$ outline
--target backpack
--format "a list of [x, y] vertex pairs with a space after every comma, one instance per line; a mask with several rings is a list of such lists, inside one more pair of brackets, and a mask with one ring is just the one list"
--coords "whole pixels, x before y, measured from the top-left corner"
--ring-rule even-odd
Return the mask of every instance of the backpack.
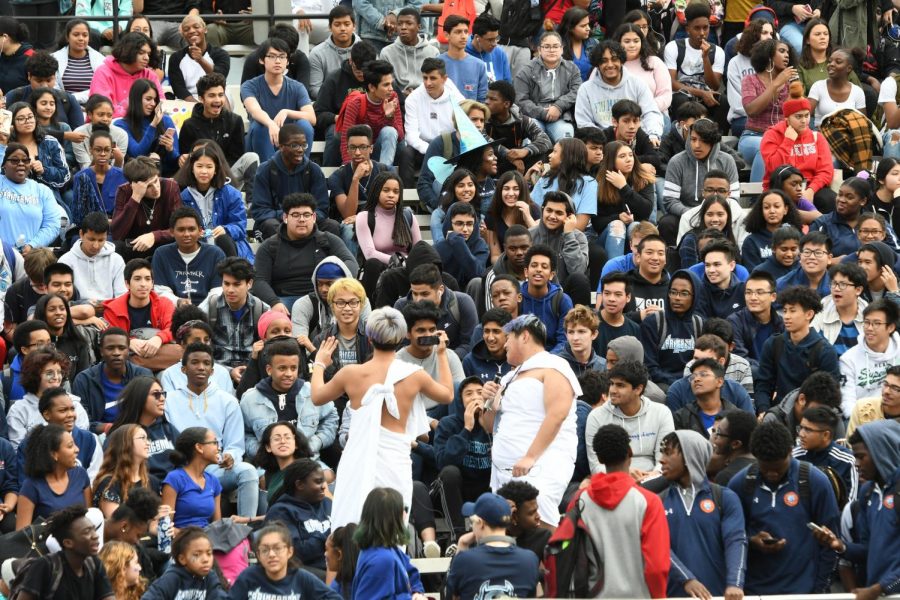
[[[597, 597], [604, 585], [603, 561], [581, 517], [583, 499], [580, 495], [574, 504], [564, 516], [559, 526], [552, 535], [545, 548], [544, 561], [545, 570], [544, 585], [545, 596], [549, 598], [588, 598]], [[598, 569], [596, 576], [597, 582], [592, 588], [590, 584], [590, 575], [592, 564]]]
[[[657, 313], [657, 324], [658, 342], [657, 351], [662, 350], [662, 346], [666, 336], [667, 330], [667, 324], [665, 319], [662, 314]], [[702, 318], [698, 315], [692, 313], [692, 322], [695, 340], [700, 337], [703, 325]]]
[[[504, 0], [500, 17], [500, 25], [498, 41], [500, 45], [508, 45], [529, 48], [531, 40], [543, 25], [544, 14], [556, 5], [561, 0], [549, 0], [549, 5], [544, 9], [540, 0]], [[486, 3], [485, 13], [492, 10], [491, 3]]]
[[[24, 559], [15, 571], [15, 576], [11, 583], [9, 600], [19, 600], [22, 595], [21, 585], [27, 578], [30, 571], [43, 556]], [[51, 578], [48, 589], [44, 590], [46, 598], [54, 597], [61, 582], [64, 570], [63, 560], [65, 560], [62, 552], [51, 553], [46, 558], [51, 562]], [[99, 561], [96, 557], [89, 557], [84, 563], [85, 577], [92, 581]]]
[[[280, 201], [284, 195], [280, 191], [274, 167], [271, 163], [268, 168], [268, 180], [271, 196], [272, 194], [273, 199], [278, 199], [280, 206]], [[306, 166], [300, 174], [299, 174], [304, 191], [311, 194], [311, 170], [310, 166], [311, 162], [307, 162]]]
[[[798, 493], [800, 502], [806, 511], [808, 517], [812, 518], [811, 488], [810, 483], [810, 470], [812, 466], [809, 462], [799, 461], [798, 488]], [[755, 490], [758, 485], [759, 475], [759, 468], [758, 463], [754, 463], [749, 468], [744, 480], [742, 490], [741, 501], [743, 505], [745, 516], [749, 511], [748, 505], [750, 498], [755, 494]]]
[[[687, 39], [679, 39], [675, 41], [677, 50], [676, 65], [676, 77], [681, 70], [681, 66], [686, 56], [686, 49]], [[709, 86], [706, 83], [702, 72], [698, 74], [685, 74], [687, 78], [683, 81], [693, 87], [700, 87], [708, 90]], [[711, 63], [715, 63], [716, 53], [719, 49], [717, 45], [711, 44], [709, 57]]]

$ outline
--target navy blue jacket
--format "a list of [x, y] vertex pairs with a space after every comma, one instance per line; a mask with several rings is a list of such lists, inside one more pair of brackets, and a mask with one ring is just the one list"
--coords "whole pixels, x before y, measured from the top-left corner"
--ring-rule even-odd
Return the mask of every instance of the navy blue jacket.
[[[687, 274], [693, 286], [694, 298], [691, 308], [682, 315], [676, 315], [666, 301], [664, 310], [652, 313], [645, 318], [641, 324], [641, 339], [645, 349], [644, 361], [653, 382], [670, 385], [682, 377], [685, 364], [692, 359], [695, 340], [694, 315], [697, 310], [702, 287], [696, 275], [686, 270], [680, 270], [675, 274]], [[664, 318], [666, 322], [666, 340], [659, 340], [659, 318]], [[696, 333], [699, 334], [699, 326]]]
[[810, 522], [825, 526], [834, 532], [839, 525], [839, 512], [831, 484], [823, 473], [815, 468], [810, 468], [809, 505], [799, 497], [799, 461], [792, 458], [785, 479], [772, 489], [760, 475], [751, 495], [744, 496], [745, 479], [750, 467], [743, 469], [732, 478], [727, 486], [741, 498], [748, 539], [764, 530], [776, 539], [786, 539], [786, 546], [781, 552], [774, 554], [761, 553], [750, 546], [745, 592], [753, 595], [826, 593], [830, 587], [831, 577], [837, 558], [835, 552], [818, 544], [806, 524]]
[[[798, 285], [808, 287], [810, 283], [809, 279], [802, 268], [797, 267], [784, 276], [776, 280], [776, 292], [780, 292], [789, 287]], [[830, 294], [830, 274], [826, 271], [819, 283], [816, 290], [822, 299]]]
[[188, 598], [204, 598], [204, 600], [228, 600], [228, 594], [223, 590], [215, 570], [212, 570], [205, 578], [199, 578], [191, 574], [183, 567], [176, 564], [167, 569], [160, 577], [153, 582], [143, 596], [141, 600], [169, 600], [180, 596]]
[[163, 245], [154, 251], [152, 261], [153, 280], [154, 285], [166, 286], [179, 298], [189, 298], [194, 305], [199, 305], [208, 295], [210, 290], [221, 285], [221, 276], [216, 273], [216, 265], [225, 259], [225, 254], [218, 246], [201, 242], [199, 252], [188, 265], [180, 255], [176, 242]]
[[[781, 334], [784, 340], [783, 347], [778, 364], [775, 363], [774, 335], [764, 343], [758, 374], [754, 379], [755, 410], [759, 413], [768, 410], [770, 406], [779, 402], [791, 391], [799, 387], [814, 369], [831, 373], [837, 381], [841, 381], [838, 357], [834, 347], [818, 332], [811, 329], [808, 334], [800, 343], [795, 345], [787, 332]], [[819, 339], [824, 340], [818, 352], [817, 364], [807, 366], [812, 349]]]
[[504, 360], [499, 360], [490, 356], [483, 338], [475, 343], [471, 352], [464, 357], [462, 361], [463, 370], [466, 377], [477, 376], [485, 383], [494, 379], [496, 375], [504, 375], [511, 370], [511, 365]]
[[[666, 404], [673, 414], [681, 408], [690, 404], [696, 400], [690, 385], [689, 378], [685, 376], [671, 384], [666, 394]], [[722, 400], [732, 404], [737, 408], [755, 414], [752, 400], [745, 388], [735, 381], [726, 378], [720, 392]]]
[[164, 480], [167, 474], [175, 468], [169, 457], [180, 432], [162, 416], [150, 426], [146, 427], [150, 443], [150, 453], [147, 463], [149, 473], [157, 477], [160, 481]]
[[742, 263], [748, 270], [752, 271], [767, 259], [773, 255], [772, 245], [773, 237], [773, 233], [764, 228], [763, 230], [755, 233], [750, 233], [745, 239], [741, 248], [741, 257]]
[[596, 371], [606, 371], [606, 359], [600, 355], [591, 348], [591, 353], [587, 362], [581, 363], [575, 358], [568, 342], [566, 342], [563, 348], [558, 354], [567, 361], [577, 377], [579, 377], [587, 371], [593, 370]]
[[316, 505], [296, 498], [285, 491], [266, 512], [266, 521], [282, 521], [290, 531], [296, 557], [300, 559], [304, 565], [324, 570], [326, 566], [324, 553], [325, 549], [325, 542], [331, 531], [330, 515], [332, 507], [332, 500], [326, 497]]
[[787, 267], [778, 262], [773, 255], [764, 260], [752, 270], [753, 272], [760, 271], [770, 273], [776, 281], [780, 278], [785, 276], [797, 269], [799, 269], [799, 260], [795, 262], [793, 266]]
[[858, 475], [853, 454], [850, 450], [832, 441], [829, 446], [822, 450], [809, 451], [798, 445], [793, 449], [792, 454], [796, 459], [808, 462], [822, 469], [829, 467], [842, 479], [850, 501], [856, 500], [858, 490]]
[[[435, 249], [440, 256], [444, 267], [444, 271], [452, 275], [463, 289], [471, 280], [481, 276], [488, 265], [490, 250], [484, 239], [473, 234], [467, 241], [461, 234], [445, 231], [445, 239], [435, 244]], [[445, 217], [445, 228], [449, 222], [449, 217]]]
[[860, 246], [860, 241], [852, 227], [835, 212], [831, 212], [823, 215], [810, 224], [808, 232], [821, 231], [826, 234], [831, 241], [832, 245], [831, 254], [836, 257], [843, 256], [856, 251]]
[[268, 219], [282, 220], [283, 212], [281, 202], [287, 195], [300, 192], [310, 193], [317, 201], [318, 206], [316, 210], [317, 219], [321, 222], [328, 218], [330, 208], [328, 191], [324, 174], [318, 165], [311, 162], [305, 154], [298, 167], [290, 171], [284, 162], [281, 152], [277, 151], [270, 160], [262, 163], [258, 168], [253, 185], [252, 203], [250, 207], [250, 215], [258, 222]]
[[457, 387], [456, 394], [447, 416], [441, 419], [435, 432], [433, 448], [435, 461], [438, 469], [453, 465], [460, 469], [463, 479], [469, 481], [489, 481], [491, 470], [491, 456], [492, 438], [482, 428], [477, 419], [471, 432], [464, 428], [464, 406]]
[[[75, 378], [72, 389], [73, 393], [79, 397], [89, 417], [91, 431], [99, 434], [104, 423], [101, 422], [105, 409], [106, 400], [101, 379], [101, 373], [105, 363], [101, 362], [86, 370], [79, 373]], [[152, 372], [146, 368], [135, 365], [129, 361], [125, 361], [125, 374], [121, 382], [123, 386], [137, 376], [153, 376]]]
[[706, 318], [725, 318], [745, 306], [744, 291], [745, 286], [733, 272], [727, 289], [722, 289], [708, 281], [705, 275], [702, 279], [703, 293], [699, 295], [699, 304], [696, 311]]
[[[746, 307], [728, 316], [727, 321], [733, 326], [734, 342], [734, 353], [747, 359], [753, 368], [758, 366], [762, 348], [757, 349], [755, 341], [757, 333], [762, 325], [753, 316]], [[782, 333], [784, 329], [783, 319], [772, 307], [771, 312], [771, 317], [772, 335]]]
[[722, 596], [727, 586], [743, 587], [746, 570], [746, 534], [744, 516], [740, 500], [735, 492], [727, 488], [722, 488], [721, 510], [715, 505], [710, 486], [707, 482], [702, 488], [697, 490], [690, 513], [686, 512], [678, 484], [672, 484], [662, 498], [670, 531], [672, 565], [669, 574], [667, 596], [685, 596], [684, 585], [690, 579], [699, 580], [714, 596]]
[[16, 451], [8, 440], [0, 438], [0, 497], [5, 496], [6, 493], [11, 492], [19, 493], [19, 471]]
[[593, 407], [585, 401], [578, 399], [576, 402], [576, 429], [578, 440], [575, 468], [573, 472], [572, 481], [582, 481], [587, 477], [591, 476], [590, 465], [587, 456], [586, 433], [586, 425], [587, 419]]
[[327, 586], [314, 575], [301, 569], [289, 569], [286, 577], [277, 582], [269, 579], [260, 565], [255, 564], [242, 571], [229, 591], [229, 599], [234, 600], [246, 600], [250, 598], [270, 598], [274, 599], [289, 598], [314, 598], [320, 600], [342, 600], [341, 595]]

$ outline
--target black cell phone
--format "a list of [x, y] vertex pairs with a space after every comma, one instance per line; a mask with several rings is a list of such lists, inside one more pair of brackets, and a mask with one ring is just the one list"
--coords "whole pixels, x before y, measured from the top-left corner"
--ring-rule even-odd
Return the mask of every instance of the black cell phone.
[[423, 346], [435, 346], [440, 344], [440, 337], [436, 335], [432, 336], [422, 336], [418, 338], [418, 345]]
[[763, 540], [762, 538], [762, 543], [766, 545], [773, 545], [777, 544], [780, 540], [775, 538], [764, 538]]

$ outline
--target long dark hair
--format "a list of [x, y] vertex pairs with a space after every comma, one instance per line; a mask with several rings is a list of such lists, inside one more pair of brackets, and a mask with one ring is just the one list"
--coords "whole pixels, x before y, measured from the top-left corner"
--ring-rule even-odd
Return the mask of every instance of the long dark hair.
[[364, 502], [357, 530], [354, 537], [360, 548], [381, 547], [390, 548], [406, 544], [408, 540], [408, 535], [404, 520], [404, 502], [400, 492], [392, 488], [378, 487], [370, 491]]
[[580, 192], [584, 185], [583, 178], [588, 172], [587, 167], [587, 152], [585, 144], [581, 140], [573, 138], [564, 138], [557, 141], [561, 148], [560, 166], [556, 169], [551, 168], [545, 177], [544, 187], [548, 190], [556, 179], [558, 183], [558, 190], [573, 196]]
[[384, 186], [387, 181], [394, 180], [399, 184], [400, 194], [394, 210], [394, 222], [392, 232], [392, 240], [395, 245], [410, 250], [412, 246], [412, 235], [410, 226], [406, 220], [403, 203], [403, 182], [394, 171], [383, 171], [377, 175], [369, 185], [366, 204], [367, 216], [367, 224], [374, 237], [376, 216], [375, 211], [379, 204], [380, 195]]
[[354, 538], [357, 528], [356, 523], [350, 523], [342, 527], [339, 527], [331, 532], [331, 542], [334, 547], [340, 549], [341, 557], [341, 563], [336, 575], [335, 580], [341, 584], [341, 592], [343, 597], [349, 600], [352, 589], [352, 584], [356, 569], [356, 566], [359, 554], [359, 547]]
[[771, 195], [775, 195], [781, 198], [787, 209], [787, 213], [783, 219], [782, 224], [788, 224], [793, 226], [799, 230], [802, 226], [799, 214], [794, 201], [784, 192], [780, 189], [770, 189], [761, 194], [753, 205], [751, 206], [749, 214], [745, 217], [744, 226], [748, 233], [758, 233], [766, 230], [767, 226], [764, 216], [762, 206], [764, 198]]
[[767, 24], [773, 28], [774, 35], [774, 25], [770, 22], [760, 19], [756, 19], [751, 21], [749, 26], [744, 30], [737, 42], [735, 48], [736, 52], [744, 56], [749, 58], [753, 47], [760, 41], [763, 28]]
[[557, 32], [560, 36], [562, 40], [563, 52], [563, 58], [569, 60], [574, 60], [574, 55], [572, 49], [571, 31], [585, 18], [590, 16], [587, 10], [579, 7], [572, 7], [567, 10], [562, 17], [559, 25], [557, 28]]
[[[126, 112], [123, 118], [136, 141], [141, 141], [143, 137], [145, 128], [144, 121], [149, 118], [152, 121], [152, 116], [145, 115], [142, 100], [144, 94], [150, 91], [157, 95], [157, 105], [162, 102], [157, 88], [154, 83], [147, 79], [141, 78], [134, 81], [129, 91], [128, 104]], [[157, 137], [163, 135], [166, 127], [162, 119], [156, 126]]]
[[[37, 109], [37, 104], [42, 96], [49, 95], [53, 98], [55, 105], [58, 101], [53, 89], [46, 87], [41, 87], [33, 90], [29, 99], [29, 103], [32, 108], [35, 118], [36, 127], [41, 126], [38, 120]], [[58, 107], [50, 117], [50, 125], [57, 128], [59, 125], [57, 114], [59, 114]]]
[[[503, 219], [504, 204], [502, 198], [502, 190], [505, 185], [511, 181], [515, 181], [519, 187], [519, 200], [527, 203], [531, 206], [536, 206], [530, 197], [528, 185], [524, 178], [518, 171], [513, 169], [505, 172], [499, 177], [496, 183], [495, 190], [489, 209], [489, 213], [494, 221], [495, 225], [500, 223]], [[516, 224], [525, 225], [525, 220], [517, 209], [514, 213], [514, 219]]]
[[193, 173], [193, 166], [201, 157], [210, 157], [215, 164], [215, 174], [210, 183], [210, 187], [217, 190], [223, 188], [229, 179], [233, 179], [227, 160], [218, 144], [214, 140], [206, 139], [199, 139], [194, 145], [191, 151], [189, 160], [184, 163], [174, 177], [176, 181], [182, 189], [197, 186], [196, 178]]
[[630, 11], [625, 14], [622, 20], [623, 23], [629, 23], [633, 24], [642, 19], [648, 23], [649, 30], [649, 34], [645, 36], [648, 43], [653, 54], [659, 56], [662, 49], [660, 45], [660, 41], [665, 41], [661, 35], [653, 29], [653, 22], [648, 14], [645, 10], [638, 8]]
[[707, 228], [705, 224], [705, 215], [711, 206], [715, 204], [721, 205], [726, 213], [727, 217], [726, 224], [722, 231], [726, 238], [737, 246], [736, 239], [733, 230], [733, 217], [728, 198], [718, 194], [713, 194], [706, 198], [701, 205], [699, 210], [691, 219], [690, 223], [692, 232], [699, 237], [700, 233]]
[[452, 204], [460, 201], [456, 196], [455, 189], [456, 185], [467, 177], [471, 178], [476, 190], [475, 196], [473, 197], [472, 202], [476, 209], [476, 213], [480, 214], [480, 208], [481, 200], [476, 177], [474, 173], [468, 169], [464, 168], [457, 168], [448, 176], [443, 185], [439, 196], [441, 208], [446, 212]]
[[52, 453], [57, 451], [61, 448], [62, 439], [66, 432], [64, 428], [55, 424], [37, 425], [31, 432], [28, 443], [25, 449], [25, 475], [35, 479], [44, 477], [54, 470], [56, 462], [52, 457]]
[[65, 309], [67, 319], [63, 328], [62, 337], [74, 340], [80, 340], [76, 332], [72, 318], [69, 303], [63, 296], [57, 293], [49, 293], [40, 297], [35, 305], [34, 318], [42, 321], [47, 322], [46, 315], [46, 308], [50, 301], [55, 298], [61, 300]]
[[[603, 204], [616, 205], [621, 201], [620, 191], [605, 181], [606, 171], [616, 171], [616, 159], [618, 151], [624, 147], [631, 147], [622, 141], [613, 141], [606, 144], [604, 151], [604, 158], [596, 179], [605, 183], [599, 187], [600, 191], [598, 200]], [[652, 183], [644, 173], [642, 164], [635, 152], [633, 170], [626, 177], [626, 181], [635, 191], [639, 192]]]
[[826, 59], [831, 54], [833, 47], [833, 37], [828, 24], [825, 20], [818, 17], [813, 17], [807, 21], [803, 32], [802, 41], [802, 45], [799, 63], [803, 68], [808, 69], [814, 68], [818, 65], [813, 58], [811, 49], [809, 45], [809, 40], [812, 30], [816, 26], [821, 25], [825, 26], [829, 33], [829, 43], [826, 49]]
[[276, 457], [265, 448], [270, 444], [273, 431], [280, 426], [286, 427], [290, 430], [294, 437], [295, 443], [295, 450], [293, 456], [294, 459], [305, 458], [311, 458], [313, 454], [309, 446], [307, 438], [291, 423], [287, 421], [278, 421], [267, 426], [264, 431], [260, 439], [259, 448], [255, 457], [255, 464], [267, 473], [279, 471], [279, 466]]
[[148, 62], [148, 67], [155, 69], [161, 69], [164, 61], [165, 52], [160, 50], [154, 39], [152, 24], [148, 17], [141, 13], [133, 13], [127, 22], [124, 31], [123, 36], [129, 32], [134, 22], [139, 19], [145, 20], [150, 31], [149, 36], [140, 32], [133, 33], [140, 33], [146, 38], [150, 48], [150, 54]]
[[638, 35], [640, 39], [641, 45], [639, 56], [641, 67], [646, 71], [652, 71], [649, 62], [650, 57], [654, 55], [640, 27], [631, 23], [622, 23], [615, 31], [612, 39], [621, 44], [621, 38], [627, 33], [634, 33]]
[[140, 375], [131, 379], [117, 397], [119, 412], [107, 435], [109, 435], [118, 428], [127, 424], [135, 424], [139, 423], [151, 389], [154, 383], [158, 383], [154, 377], [146, 375]]
[[[19, 101], [11, 105], [8, 109], [12, 114], [12, 123], [10, 128], [9, 139], [12, 142], [18, 141], [17, 130], [16, 132], [15, 121], [17, 114], [26, 108], [33, 113], [35, 124], [35, 128], [33, 134], [35, 142], [38, 146], [42, 142], [46, 134], [44, 129], [37, 121], [37, 115], [29, 102]], [[37, 155], [30, 158], [37, 159]], [[10, 152], [9, 147], [6, 152]]]

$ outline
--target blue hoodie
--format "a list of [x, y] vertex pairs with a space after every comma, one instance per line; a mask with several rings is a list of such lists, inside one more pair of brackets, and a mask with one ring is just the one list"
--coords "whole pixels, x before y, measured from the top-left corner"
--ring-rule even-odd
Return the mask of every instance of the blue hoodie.
[[[645, 350], [645, 363], [652, 381], [669, 385], [682, 378], [685, 364], [693, 358], [695, 334], [699, 334], [699, 329], [695, 332], [693, 317], [698, 308], [698, 304], [702, 303], [701, 284], [697, 276], [688, 270], [678, 270], [668, 282], [671, 289], [672, 279], [690, 279], [694, 293], [693, 302], [690, 308], [682, 315], [677, 315], [670, 309], [670, 303], [666, 301], [664, 310], [651, 313], [641, 322], [641, 337]], [[666, 339], [661, 341], [659, 337], [659, 318], [664, 318], [666, 326]]]
[[444, 52], [437, 57], [445, 62], [446, 72], [464, 98], [485, 103], [488, 89], [487, 65], [481, 60], [468, 54], [462, 59], [458, 60], [450, 57], [448, 53]]
[[457, 233], [449, 232], [450, 220], [449, 216], [444, 221], [445, 238], [434, 246], [441, 258], [444, 270], [456, 279], [461, 288], [465, 288], [471, 280], [480, 277], [487, 268], [490, 251], [488, 246], [484, 239], [473, 234], [467, 239]]
[[547, 340], [545, 344], [545, 349], [555, 354], [559, 354], [563, 349], [567, 341], [565, 334], [564, 320], [565, 316], [574, 306], [570, 297], [563, 292], [559, 305], [559, 312], [554, 312], [552, 299], [555, 294], [562, 289], [559, 285], [551, 281], [548, 285], [548, 293], [541, 298], [533, 298], [528, 291], [528, 282], [523, 283], [521, 287], [522, 300], [519, 314], [533, 314], [541, 319], [547, 330]]
[[414, 592], [424, 593], [424, 588], [417, 568], [411, 564], [409, 558], [402, 549], [374, 546], [360, 551], [353, 583], [352, 600], [390, 599], [395, 600], [410, 600]]
[[712, 445], [698, 433], [690, 431], [675, 431], [691, 481], [690, 489], [682, 490], [679, 483], [672, 483], [662, 497], [669, 527], [672, 561], [669, 577], [667, 595], [672, 597], [685, 596], [684, 584], [691, 579], [699, 580], [714, 596], [722, 596], [727, 586], [743, 588], [746, 573], [747, 545], [744, 516], [740, 500], [732, 490], [725, 488], [721, 490], [721, 506], [716, 506], [711, 486], [706, 477], [706, 467], [712, 455]]
[[463, 479], [467, 481], [489, 481], [491, 470], [491, 451], [492, 443], [491, 436], [483, 430], [480, 424], [476, 421], [472, 431], [466, 430], [464, 426], [464, 406], [457, 386], [456, 393], [448, 415], [441, 419], [434, 435], [434, 455], [438, 470], [451, 465], [460, 468]]
[[[685, 376], [672, 383], [666, 394], [666, 404], [673, 414], [681, 408], [690, 404], [696, 400], [690, 385], [689, 377]], [[722, 400], [729, 402], [739, 409], [755, 414], [752, 400], [745, 388], [738, 382], [726, 378], [720, 392]]]
[[772, 245], [773, 239], [773, 233], [764, 228], [762, 231], [751, 233], [746, 237], [741, 247], [741, 257], [743, 265], [751, 271], [761, 264], [767, 259], [773, 255]]
[[[801, 268], [797, 267], [784, 276], [776, 279], [776, 291], [779, 293], [789, 287], [798, 285], [808, 287], [810, 283], [809, 279], [806, 274]], [[820, 297], [824, 298], [830, 294], [830, 274], [826, 271], [819, 283], [816, 290]]]
[[512, 75], [509, 60], [503, 48], [498, 45], [493, 48], [490, 52], [481, 52], [475, 49], [473, 45], [473, 38], [470, 37], [465, 49], [468, 54], [483, 61], [486, 67], [488, 81], [491, 82], [501, 80], [505, 80], [512, 83]]
[[777, 261], [774, 255], [772, 255], [764, 260], [751, 271], [753, 272], [760, 271], [769, 273], [776, 281], [781, 278], [786, 276], [792, 272], [799, 269], [799, 261], [796, 261], [794, 265], [790, 267], [786, 267]]
[[[609, 273], [618, 271], [620, 272], [627, 273], [635, 268], [633, 257], [633, 253], [629, 253], [622, 256], [609, 259], [604, 265], [601, 272], [601, 279]], [[597, 294], [600, 295], [602, 291], [602, 280], [598, 285], [597, 290]]]
[[463, 369], [466, 377], [477, 376], [485, 383], [494, 379], [496, 375], [504, 375], [512, 369], [511, 365], [505, 360], [499, 360], [491, 357], [486, 345], [483, 339], [479, 339], [475, 344], [472, 351], [463, 358], [462, 363]]
[[760, 329], [764, 327], [759, 321], [755, 319], [748, 309], [744, 308], [728, 316], [727, 320], [733, 327], [734, 353], [747, 359], [754, 368], [758, 367], [759, 361], [764, 343], [770, 336], [784, 331], [784, 326], [782, 318], [773, 307], [770, 312], [771, 319], [768, 325], [769, 330], [759, 334]]
[[[250, 206], [250, 214], [257, 223], [267, 219], [282, 220], [283, 211], [281, 205], [282, 199], [291, 193], [304, 192], [312, 194], [318, 205], [316, 212], [318, 221], [323, 221], [328, 218], [330, 209], [328, 190], [325, 177], [320, 167], [316, 163], [311, 163], [306, 153], [295, 169], [289, 170], [282, 157], [282, 153], [278, 150], [271, 159], [259, 165], [253, 184], [252, 204]], [[305, 185], [306, 180], [309, 184], [309, 190]], [[308, 170], [308, 175], [304, 174]]]
[[733, 272], [728, 287], [723, 289], [711, 283], [704, 273], [702, 280], [703, 292], [700, 296], [700, 304], [697, 308], [697, 312], [706, 318], [712, 318], [716, 317], [724, 319], [745, 306], [744, 291], [744, 284]]
[[828, 527], [832, 531], [839, 531], [839, 512], [831, 484], [825, 474], [815, 468], [810, 468], [809, 499], [806, 503], [799, 496], [799, 461], [792, 458], [784, 479], [775, 486], [770, 486], [760, 474], [751, 495], [745, 496], [744, 490], [745, 480], [750, 467], [742, 469], [731, 480], [727, 486], [741, 498], [748, 539], [764, 530], [775, 538], [787, 540], [782, 552], [771, 554], [760, 553], [750, 545], [745, 592], [752, 595], [826, 593], [830, 588], [831, 575], [836, 563], [836, 552], [818, 544], [806, 524], [811, 522]]
[[881, 584], [883, 595], [900, 594], [900, 526], [898, 516], [897, 500], [893, 491], [900, 478], [900, 424], [893, 420], [879, 420], [860, 426], [858, 430], [876, 466], [879, 482], [868, 482], [861, 487], [859, 496], [860, 510], [857, 520], [859, 526], [858, 536], [861, 543], [847, 545], [846, 557], [857, 563], [865, 562], [867, 571], [867, 585]]
[[189, 598], [193, 600], [228, 600], [228, 594], [223, 590], [215, 570], [211, 570], [206, 577], [200, 578], [193, 575], [180, 565], [176, 564], [169, 568], [157, 579], [153, 582], [143, 596], [141, 600], [170, 600], [176, 598]]
[[[742, 264], [736, 264], [734, 274], [739, 282], [746, 282], [749, 277], [749, 272]], [[705, 266], [703, 262], [699, 262], [687, 268], [687, 269], [702, 279], [705, 275]]]
[[248, 600], [248, 598], [268, 598], [272, 600], [283, 600], [307, 598], [319, 600], [342, 600], [341, 595], [327, 586], [314, 575], [301, 569], [289, 569], [286, 577], [278, 581], [273, 581], [267, 577], [264, 568], [255, 563], [242, 571], [229, 591], [229, 599], [234, 600]]
[[325, 542], [331, 531], [330, 515], [332, 507], [332, 500], [326, 497], [320, 503], [310, 503], [299, 499], [286, 492], [282, 494], [266, 512], [266, 521], [282, 521], [290, 531], [295, 554], [305, 565], [324, 570], [326, 566], [324, 553], [325, 549]]
[[[759, 370], [754, 379], [755, 410], [759, 413], [767, 411], [771, 405], [777, 404], [791, 391], [798, 388], [813, 370], [821, 370], [832, 374], [838, 382], [841, 378], [837, 353], [832, 345], [817, 331], [810, 329], [808, 335], [798, 344], [794, 344], [787, 332], [780, 334], [784, 340], [778, 364], [775, 363], [774, 335], [765, 342], [759, 364]], [[807, 365], [813, 347], [820, 339], [824, 341], [819, 348], [816, 365]]]
[[836, 257], [843, 256], [856, 251], [860, 246], [859, 238], [853, 228], [835, 212], [831, 212], [823, 215], [810, 224], [809, 228], [809, 232], [820, 231], [826, 234], [831, 241], [832, 245], [831, 254]]

